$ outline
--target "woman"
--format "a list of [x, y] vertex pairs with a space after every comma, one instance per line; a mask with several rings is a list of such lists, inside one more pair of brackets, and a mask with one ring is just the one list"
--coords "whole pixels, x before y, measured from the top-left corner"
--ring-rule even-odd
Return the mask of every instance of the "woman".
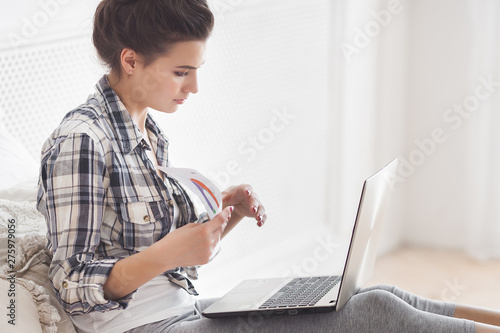
[[267, 219], [264, 207], [250, 185], [235, 186], [223, 191], [223, 211], [210, 220], [205, 213], [198, 214], [188, 194], [175, 179], [158, 171], [157, 166], [168, 166], [168, 141], [149, 113], [149, 108], [172, 114], [185, 102], [190, 94], [198, 91], [197, 72], [205, 60], [205, 46], [213, 26], [213, 16], [204, 0], [104, 0], [99, 4], [95, 15], [93, 41], [100, 57], [110, 68], [109, 74], [102, 77], [96, 85], [96, 92], [86, 102], [67, 114], [43, 147], [38, 203], [38, 208], [46, 217], [48, 228], [48, 247], [53, 253], [49, 276], [63, 306], [80, 332], [233, 332], [254, 330], [266, 332], [299, 332], [312, 329], [316, 332], [356, 332], [365, 331], [400, 332], [428, 331], [437, 332], [500, 332], [500, 328], [470, 321], [474, 320], [500, 325], [500, 314], [451, 304], [422, 299], [393, 287], [382, 286], [363, 290], [352, 298], [341, 311], [329, 314], [262, 318], [257, 322], [242, 318], [212, 320], [201, 318], [200, 313], [211, 301], [195, 301], [196, 291], [188, 278], [196, 278], [196, 266], [206, 264], [210, 259], [219, 241], [245, 217], [254, 218], [260, 227]]

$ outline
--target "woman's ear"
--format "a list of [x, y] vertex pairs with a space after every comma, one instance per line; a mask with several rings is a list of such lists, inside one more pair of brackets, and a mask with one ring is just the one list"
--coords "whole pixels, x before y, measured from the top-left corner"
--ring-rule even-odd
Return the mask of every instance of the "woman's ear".
[[136, 64], [138, 59], [138, 55], [136, 54], [134, 50], [130, 49], [124, 48], [121, 53], [121, 66], [124, 72], [129, 75], [133, 75], [134, 71], [136, 68]]

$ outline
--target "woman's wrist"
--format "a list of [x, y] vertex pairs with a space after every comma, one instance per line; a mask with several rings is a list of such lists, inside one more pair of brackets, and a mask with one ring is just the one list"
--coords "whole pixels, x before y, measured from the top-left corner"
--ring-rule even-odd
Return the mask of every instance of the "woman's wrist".
[[120, 260], [115, 264], [104, 286], [104, 293], [106, 298], [112, 300], [117, 300], [129, 294], [143, 285], [155, 277], [166, 271], [176, 268], [172, 260], [168, 260], [176, 255], [167, 249], [168, 244], [161, 242], [156, 242], [148, 248], [143, 251]]
[[180, 266], [175, 263], [176, 254], [175, 253], [176, 249], [172, 246], [172, 242], [167, 241], [165, 238], [170, 238], [168, 233], [164, 238], [156, 242], [146, 249], [138, 254], [141, 254], [142, 265], [146, 267], [155, 267], [159, 274], [166, 271], [174, 269]]
[[245, 216], [242, 215], [237, 213], [238, 212], [234, 212], [231, 214], [231, 218], [228, 222], [226, 227], [223, 232], [221, 236], [221, 238], [223, 238], [240, 222]]

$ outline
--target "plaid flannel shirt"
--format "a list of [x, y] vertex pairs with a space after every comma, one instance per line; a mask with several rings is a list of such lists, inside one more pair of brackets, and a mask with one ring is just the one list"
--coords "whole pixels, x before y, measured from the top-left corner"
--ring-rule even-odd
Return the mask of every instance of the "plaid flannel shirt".
[[[206, 212], [198, 217], [192, 201], [182, 187], [173, 179], [166, 177], [165, 183], [158, 175], [145, 150], [150, 148], [117, 95], [110, 87], [106, 75], [96, 85], [96, 92], [82, 105], [67, 114], [43, 146], [42, 153], [37, 208], [45, 215], [48, 228], [47, 245], [53, 256], [49, 271], [49, 277], [63, 307], [69, 314], [77, 314], [125, 308], [133, 297], [134, 292], [116, 301], [105, 300], [103, 286], [115, 263], [119, 260], [145, 249], [163, 237], [170, 231], [174, 215], [172, 199], [176, 201], [179, 208], [178, 228], [190, 222], [205, 222], [208, 218]], [[152, 118], [148, 114], [146, 126], [159, 165], [168, 166], [168, 141]], [[170, 281], [179, 285], [192, 294], [197, 294], [190, 281], [179, 272], [184, 271], [190, 278], [197, 278], [196, 268], [190, 267], [164, 273]]]

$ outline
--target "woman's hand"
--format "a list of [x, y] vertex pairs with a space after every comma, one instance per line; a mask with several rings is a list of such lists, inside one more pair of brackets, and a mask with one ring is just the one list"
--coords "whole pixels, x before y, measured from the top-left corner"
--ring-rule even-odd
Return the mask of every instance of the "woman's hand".
[[[216, 247], [220, 240], [234, 209], [232, 206], [228, 206], [211, 220], [201, 224], [194, 223], [190, 223], [175, 230], [168, 234], [158, 242], [161, 246], [165, 246], [164, 258], [168, 258], [169, 266], [174, 267], [180, 267], [202, 265], [208, 263]], [[157, 259], [162, 261], [162, 258]]]
[[244, 183], [243, 185], [233, 186], [222, 192], [223, 203], [223, 207], [232, 206], [234, 207], [234, 211], [227, 227], [223, 234], [223, 236], [229, 232], [243, 217], [254, 217], [259, 227], [263, 226], [267, 219], [264, 207], [250, 185]]

